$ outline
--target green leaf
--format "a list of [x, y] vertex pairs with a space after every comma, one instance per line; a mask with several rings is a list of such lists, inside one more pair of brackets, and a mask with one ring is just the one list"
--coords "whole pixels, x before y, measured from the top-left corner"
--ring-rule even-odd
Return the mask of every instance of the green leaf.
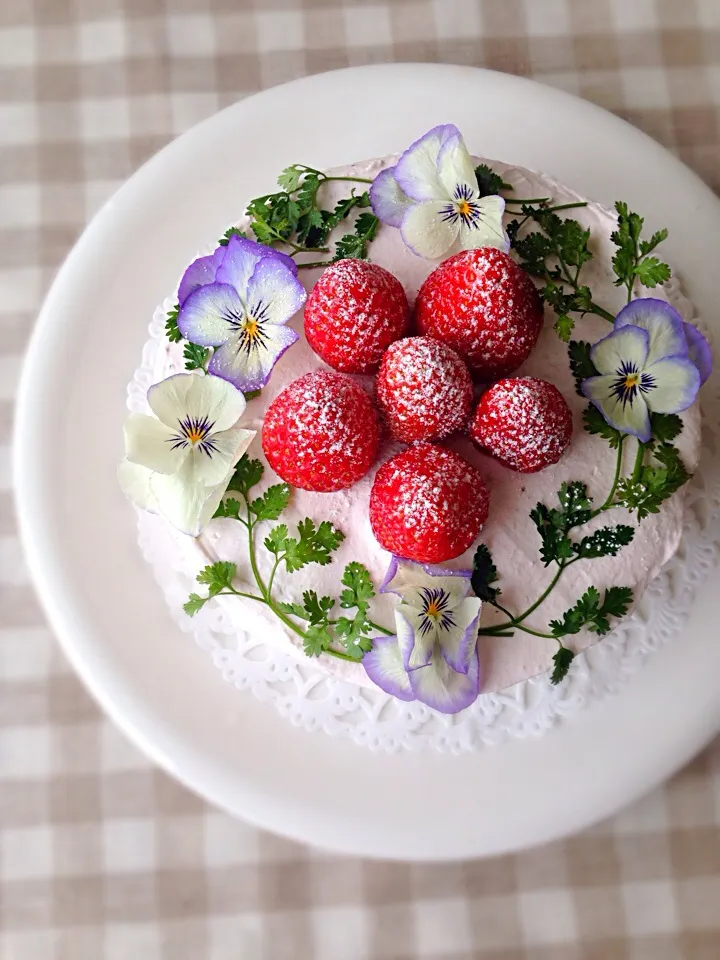
[[247, 497], [251, 488], [258, 484], [262, 478], [265, 469], [259, 460], [250, 460], [246, 453], [240, 460], [236, 466], [233, 474], [227, 488], [228, 491], [238, 491]]
[[565, 314], [559, 314], [556, 319], [554, 328], [559, 338], [564, 342], [568, 342], [574, 328], [574, 320], [569, 316]]
[[237, 574], [237, 569], [235, 564], [227, 561], [220, 561], [207, 566], [198, 573], [196, 578], [197, 582], [208, 586], [208, 592], [210, 597], [214, 596], [222, 590], [232, 588], [232, 584]]
[[471, 577], [471, 586], [475, 595], [484, 601], [494, 604], [501, 592], [500, 588], [491, 585], [499, 581], [498, 571], [492, 559], [491, 553], [485, 544], [480, 544], [476, 550], [473, 561], [473, 571]]
[[170, 342], [179, 342], [183, 340], [183, 337], [179, 330], [177, 320], [179, 314], [180, 308], [179, 304], [177, 304], [172, 309], [168, 311], [165, 327], [165, 332], [166, 336]]
[[634, 271], [636, 277], [646, 288], [652, 288], [669, 280], [671, 276], [671, 271], [669, 266], [655, 257], [646, 257], [637, 264]]
[[227, 246], [231, 237], [236, 236], [243, 238], [247, 238], [247, 233], [239, 228], [237, 227], [232, 227], [225, 231], [223, 237], [219, 241], [219, 246]]
[[322, 624], [309, 625], [304, 634], [304, 652], [308, 657], [318, 656], [329, 648], [332, 638], [327, 624]]
[[541, 277], [546, 275], [546, 260], [554, 256], [554, 247], [550, 240], [542, 233], [538, 231], [534, 231], [515, 241], [515, 249], [521, 259], [521, 266], [533, 276]]
[[668, 230], [664, 228], [655, 232], [649, 240], [642, 240], [639, 245], [640, 253], [643, 257], [648, 254], [667, 238], [668, 234]]
[[303, 607], [311, 624], [315, 624], [327, 622], [327, 614], [333, 607], [335, 603], [334, 599], [329, 596], [318, 597], [317, 593], [313, 590], [308, 590], [303, 593]]
[[488, 165], [483, 163], [479, 165], [475, 168], [475, 174], [480, 195], [482, 197], [501, 194], [501, 190], [513, 190], [512, 185], [505, 183], [500, 175], [493, 171]]
[[574, 546], [568, 535], [570, 530], [587, 522], [593, 513], [585, 484], [576, 481], [571, 483], [564, 482], [558, 492], [559, 509], [551, 509], [539, 502], [529, 515], [535, 525], [541, 538], [540, 556], [546, 566], [553, 562], [560, 562], [571, 559], [575, 555]]
[[269, 487], [261, 497], [251, 502], [250, 509], [258, 521], [273, 520], [277, 519], [286, 507], [289, 501], [291, 491], [289, 485], [285, 483], [281, 483]]
[[651, 428], [651, 432], [654, 439], [664, 443], [671, 443], [682, 432], [683, 426], [683, 421], [677, 414], [668, 414], [650, 413]]
[[367, 246], [374, 238], [379, 225], [379, 219], [370, 213], [361, 213], [355, 223], [354, 232], [345, 235], [336, 242], [334, 261], [346, 258], [367, 259]]
[[640, 521], [650, 514], [658, 513], [662, 504], [692, 478], [683, 463], [678, 450], [671, 443], [660, 443], [654, 445], [651, 452], [654, 459], [659, 465], [652, 463], [643, 465], [636, 479], [628, 478], [619, 481], [616, 496], [617, 502], [625, 506], [632, 512], [636, 512]]
[[187, 343], [184, 349], [183, 354], [185, 361], [185, 370], [205, 369], [206, 364], [211, 352], [209, 348], [204, 347], [191, 343]]
[[308, 614], [304, 607], [298, 604], [278, 601], [276, 605], [283, 613], [297, 617], [304, 620], [308, 620]]
[[575, 655], [571, 650], [561, 644], [558, 650], [552, 659], [554, 666], [550, 679], [552, 685], [557, 685], [565, 678], [574, 659]]
[[307, 518], [298, 524], [299, 539], [287, 539], [283, 548], [285, 555], [285, 562], [288, 572], [295, 572], [310, 563], [325, 565], [330, 562], [330, 554], [337, 548], [344, 538], [344, 534], [332, 526], [328, 521], [324, 521], [316, 528], [314, 523], [311, 519]]
[[604, 527], [585, 537], [578, 543], [574, 545], [575, 554], [583, 558], [597, 558], [605, 556], [616, 556], [622, 547], [628, 545], [634, 537], [635, 529], [628, 525], [619, 525], [614, 527]]
[[577, 602], [575, 606], [564, 612], [562, 620], [553, 620], [550, 624], [553, 635], [558, 638], [570, 634], [577, 634], [584, 628], [601, 635], [610, 631], [609, 617], [624, 617], [633, 599], [632, 589], [625, 587], [611, 587], [606, 590], [601, 604], [600, 595], [596, 588], [591, 586]]
[[291, 165], [283, 170], [277, 178], [277, 182], [283, 192], [293, 193], [299, 186], [302, 175], [302, 170], [296, 165]]
[[586, 485], [578, 480], [571, 482], [563, 482], [558, 493], [558, 498], [564, 518], [564, 526], [567, 530], [585, 523], [591, 518], [592, 506], [588, 493]]
[[591, 354], [592, 344], [585, 341], [570, 341], [568, 348], [568, 352], [571, 371], [576, 383], [577, 394], [582, 396], [581, 385], [584, 380], [598, 375], [598, 372], [591, 358]]
[[352, 562], [345, 567], [341, 581], [346, 588], [341, 594], [340, 604], [344, 609], [357, 608], [366, 613], [370, 601], [375, 595], [374, 587], [369, 572], [365, 566], [358, 562]]
[[196, 593], [191, 593], [187, 601], [183, 604], [183, 608], [186, 614], [191, 617], [195, 615], [202, 608], [209, 598], [210, 597], [202, 597]]
[[246, 401], [249, 401], [256, 398], [260, 396], [262, 392], [260, 389], [244, 392], [244, 397]]
[[601, 413], [594, 405], [590, 404], [583, 412], [583, 417], [584, 427], [587, 432], [593, 435], [598, 435], [604, 437], [613, 449], [617, 449], [624, 440], [624, 434], [609, 425], [605, 420]]
[[234, 498], [229, 498], [220, 502], [212, 518], [228, 518], [238, 520], [240, 519], [241, 502]]
[[276, 555], [283, 553], [286, 549], [289, 541], [288, 534], [288, 528], [286, 524], [280, 524], [271, 530], [263, 542], [268, 551]]

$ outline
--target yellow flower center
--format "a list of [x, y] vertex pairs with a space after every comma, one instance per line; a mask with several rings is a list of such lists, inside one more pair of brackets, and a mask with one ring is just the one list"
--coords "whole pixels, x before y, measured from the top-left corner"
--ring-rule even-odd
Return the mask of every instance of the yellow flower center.
[[206, 430], [200, 428], [195, 425], [188, 430], [187, 434], [187, 439], [193, 444], [198, 442], [202, 440], [205, 436]]
[[632, 390], [637, 387], [640, 380], [640, 373], [631, 373], [626, 375], [624, 385], [626, 390], [628, 391]]
[[243, 329], [245, 334], [248, 338], [253, 339], [257, 336], [258, 332], [258, 325], [257, 321], [252, 318], [248, 318], [246, 321]]
[[436, 619], [439, 615], [438, 603], [435, 601], [429, 603], [427, 607], [426, 614]]
[[471, 209], [470, 203], [466, 200], [460, 200], [457, 205], [457, 212], [462, 216], [470, 215]]

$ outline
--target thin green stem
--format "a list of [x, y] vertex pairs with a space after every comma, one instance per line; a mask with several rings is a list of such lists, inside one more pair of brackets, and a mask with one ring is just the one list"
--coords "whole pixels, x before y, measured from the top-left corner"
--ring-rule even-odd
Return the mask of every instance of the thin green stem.
[[592, 516], [593, 518], [612, 507], [614, 498], [621, 475], [623, 459], [625, 437], [621, 437], [618, 448], [617, 458], [615, 471], [611, 488], [606, 499], [600, 507], [593, 511]]
[[298, 269], [304, 269], [311, 268], [324, 267], [328, 265], [333, 262], [333, 258], [321, 261], [316, 261], [301, 263], [297, 263]]
[[[512, 617], [508, 611], [504, 611], [511, 619], [506, 623], [498, 624], [492, 627], [482, 629], [478, 632], [483, 635], [494, 635], [497, 631], [502, 630], [519, 628], [523, 621], [539, 607], [553, 590], [562, 575], [563, 571], [576, 560], [571, 560], [560, 564], [559, 562], [557, 571], [546, 589], [535, 602], [520, 615], [516, 617]], [[527, 628], [523, 628], [528, 632], [532, 632]]]
[[594, 302], [593, 301], [588, 312], [599, 316], [611, 323], [615, 323], [615, 316]]
[[549, 202], [551, 198], [547, 197], [539, 198], [526, 198], [504, 197], [505, 205], [530, 204], [538, 203], [540, 204]]
[[207, 599], [213, 599], [218, 596], [236, 596], [253, 600], [266, 604], [267, 602], [263, 597], [238, 591], [231, 587], [227, 590], [218, 592]]
[[285, 555], [283, 554], [277, 556], [274, 564], [269, 578], [267, 590], [269, 595], [271, 594], [275, 576], [278, 568], [281, 561]]
[[645, 445], [638, 440], [638, 445], [631, 478], [634, 483], [638, 481], [642, 470], [645, 452]]
[[368, 620], [367, 623], [369, 627], [378, 631], [387, 636], [392, 636], [394, 635], [391, 630], [389, 630], [371, 620]]
[[368, 178], [348, 176], [324, 176], [323, 182], [335, 181], [348, 182], [355, 182], [368, 184], [372, 184], [373, 180]]

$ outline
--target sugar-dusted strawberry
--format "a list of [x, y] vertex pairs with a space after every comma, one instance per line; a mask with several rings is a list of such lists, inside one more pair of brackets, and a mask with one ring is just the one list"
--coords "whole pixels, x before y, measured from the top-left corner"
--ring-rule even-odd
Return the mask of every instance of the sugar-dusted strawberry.
[[393, 342], [406, 334], [410, 320], [409, 305], [402, 285], [392, 274], [377, 264], [357, 259], [343, 259], [326, 268], [310, 293], [305, 309], [304, 318], [306, 338], [312, 349], [330, 366], [339, 371], [358, 374], [375, 372], [387, 347]]
[[411, 337], [396, 342], [389, 347], [384, 355], [376, 381], [376, 396], [379, 407], [393, 437], [407, 443], [425, 440], [439, 440], [466, 426], [472, 406], [473, 392], [471, 377], [463, 360], [450, 347], [429, 337]]
[[420, 443], [391, 458], [378, 469], [370, 496], [370, 521], [375, 536], [380, 544], [395, 555], [419, 562], [434, 564], [445, 562], [464, 553], [477, 537], [488, 515], [489, 493], [482, 478], [476, 469], [456, 452], [428, 443]]
[[530, 276], [509, 256], [498, 249], [485, 247], [461, 252], [447, 259], [428, 276], [420, 289], [415, 306], [415, 317], [419, 331], [442, 341], [458, 352], [478, 379], [487, 382], [507, 375], [524, 362], [536, 344], [543, 322], [542, 302]]
[[533, 473], [559, 461], [571, 441], [573, 427], [571, 410], [559, 390], [551, 383], [532, 377], [502, 379], [492, 385], [482, 396], [471, 421], [470, 434], [476, 444], [512, 469], [525, 473]]
[[262, 447], [269, 464], [282, 479], [296, 487], [311, 491], [328, 492], [350, 487], [368, 471], [375, 459], [380, 439], [379, 415], [371, 398], [350, 376], [317, 369], [295, 380], [274, 399], [267, 410], [262, 429]]

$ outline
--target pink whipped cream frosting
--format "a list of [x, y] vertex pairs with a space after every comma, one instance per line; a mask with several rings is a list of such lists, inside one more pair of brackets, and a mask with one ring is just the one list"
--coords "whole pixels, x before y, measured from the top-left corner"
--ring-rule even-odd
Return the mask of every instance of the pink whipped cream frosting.
[[[567, 350], [553, 331], [554, 314], [547, 310], [545, 326], [534, 353], [513, 375], [530, 375], [549, 380], [559, 388], [573, 411], [574, 435], [569, 448], [558, 464], [532, 476], [516, 473], [476, 450], [466, 438], [456, 435], [447, 443], [478, 467], [491, 491], [490, 515], [479, 539], [490, 547], [500, 574], [503, 606], [518, 612], [527, 608], [545, 588], [552, 574], [539, 559], [539, 537], [528, 515], [538, 500], [553, 506], [560, 483], [577, 479], [586, 483], [592, 496], [600, 503], [610, 490], [616, 459], [606, 442], [583, 431], [581, 415], [587, 402], [576, 394], [568, 365]], [[282, 520], [291, 527], [304, 517], [333, 522], [347, 537], [327, 567], [311, 566], [297, 573], [276, 577], [276, 595], [297, 602], [306, 588], [337, 596], [344, 564], [357, 559], [368, 568], [377, 586], [381, 583], [391, 557], [374, 539], [368, 519], [369, 493], [378, 464], [400, 448], [386, 443], [376, 466], [351, 489], [325, 494], [295, 490]], [[640, 525], [634, 539], [617, 557], [580, 561], [567, 571], [546, 602], [528, 620], [526, 625], [545, 631], [550, 620], [561, 615], [593, 583], [600, 591], [611, 585], [631, 586], [637, 600], [679, 547], [683, 521], [682, 491]], [[548, 670], [556, 643], [517, 632], [513, 638], [479, 638], [482, 692], [497, 691]], [[244, 528], [232, 520], [213, 520], [196, 541], [177, 533], [177, 555], [160, 579], [166, 584], [179, 577], [193, 576], [205, 564], [219, 559], [236, 561], [240, 577], [249, 574]], [[260, 432], [267, 405], [288, 383], [312, 369], [325, 367], [304, 339], [302, 314], [291, 322], [302, 339], [280, 359], [262, 395], [249, 402], [242, 426], [259, 432], [248, 453], [266, 464], [263, 487], [279, 480], [265, 461], [260, 444]], [[593, 258], [584, 268], [584, 282], [591, 287], [595, 299], [613, 313], [624, 305], [623, 293], [614, 286], [610, 263], [614, 248], [610, 240], [615, 215], [593, 202], [571, 214], [591, 231]], [[397, 229], [382, 225], [370, 249], [370, 257], [401, 280], [411, 304], [427, 274], [438, 264], [415, 256], [405, 246]], [[304, 657], [299, 641], [262, 605], [234, 598], [217, 599], [239, 631], [252, 631], [265, 640]], [[517, 196], [551, 196], [556, 203], [569, 203], [582, 198], [545, 175], [490, 160], [491, 166], [513, 185]], [[697, 404], [683, 415], [684, 429], [677, 443], [690, 470], [697, 464], [700, 446], [700, 416]], [[370, 687], [364, 668], [325, 656], [316, 661], [327, 673]], [[158, 357], [157, 381], [184, 368], [180, 349], [170, 344]], [[593, 342], [610, 331], [605, 320], [589, 316], [578, 320], [577, 336]], [[396, 160], [392, 157], [354, 164], [333, 172], [369, 178]], [[651, 293], [670, 301], [690, 321], [693, 309], [673, 281]], [[393, 598], [382, 596], [373, 601], [373, 620], [393, 629]], [[610, 523], [637, 523], [625, 510], [618, 509], [589, 525], [588, 530]], [[577, 652], [598, 640], [595, 634], [581, 633], [569, 643]], [[490, 625], [505, 618], [486, 603], [482, 609], [481, 625]], [[328, 206], [347, 192], [345, 183], [325, 186]], [[146, 535], [165, 520], [144, 513], [139, 521]], [[447, 565], [458, 569], [471, 567], [474, 548]], [[300, 271], [303, 284], [310, 290], [321, 271]], [[267, 573], [270, 560], [259, 547], [260, 566]], [[372, 390], [372, 377], [358, 378]]]

